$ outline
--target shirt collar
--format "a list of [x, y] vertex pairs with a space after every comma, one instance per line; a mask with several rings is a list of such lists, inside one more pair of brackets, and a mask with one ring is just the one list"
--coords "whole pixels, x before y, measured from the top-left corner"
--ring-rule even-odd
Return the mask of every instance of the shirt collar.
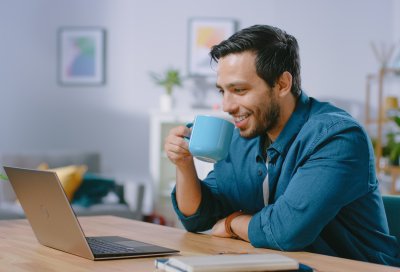
[[285, 156], [289, 148], [291, 143], [297, 135], [309, 117], [310, 107], [309, 97], [308, 97], [303, 90], [298, 100], [295, 109], [288, 121], [279, 135], [275, 142], [271, 144], [267, 150], [267, 154], [271, 161], [274, 161], [280, 153], [283, 156]]

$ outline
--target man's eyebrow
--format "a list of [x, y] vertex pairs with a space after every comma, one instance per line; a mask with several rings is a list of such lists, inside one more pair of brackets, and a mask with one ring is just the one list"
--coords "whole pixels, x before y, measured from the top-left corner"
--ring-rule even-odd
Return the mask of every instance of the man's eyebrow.
[[[240, 81], [236, 81], [238, 82], [233, 82], [228, 84], [226, 87], [229, 88], [233, 87], [247, 84], [246, 82]], [[216, 87], [216, 88], [221, 89], [222, 89], [222, 85], [221, 87], [217, 82]]]

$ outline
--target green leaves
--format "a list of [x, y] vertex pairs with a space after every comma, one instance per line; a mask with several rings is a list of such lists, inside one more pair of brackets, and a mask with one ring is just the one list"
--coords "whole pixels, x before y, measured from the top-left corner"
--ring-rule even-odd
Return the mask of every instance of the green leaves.
[[391, 163], [392, 161], [393, 165], [399, 165], [400, 153], [400, 143], [396, 143], [393, 147], [393, 148], [390, 153], [390, 158], [389, 156]]
[[154, 82], [159, 85], [164, 87], [168, 95], [171, 95], [175, 86], [179, 87], [182, 86], [182, 80], [179, 71], [175, 69], [169, 69], [162, 75], [151, 72], [150, 75]]
[[400, 127], [400, 116], [395, 116], [394, 119], [395, 123]]
[[[390, 162], [394, 165], [399, 165], [400, 161], [400, 141], [399, 143], [400, 132], [392, 132], [387, 134], [387, 144], [384, 148], [384, 155], [388, 155], [389, 157]], [[394, 118], [393, 116], [393, 120], [400, 128], [400, 116], [395, 116]]]
[[8, 177], [4, 174], [0, 173], [0, 180], [8, 180]]

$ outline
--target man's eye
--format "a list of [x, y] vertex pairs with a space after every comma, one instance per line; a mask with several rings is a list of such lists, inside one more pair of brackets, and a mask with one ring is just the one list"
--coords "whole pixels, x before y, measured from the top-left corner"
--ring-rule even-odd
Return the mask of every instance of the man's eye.
[[236, 88], [234, 90], [235, 93], [243, 93], [245, 90], [246, 89]]
[[224, 94], [224, 90], [222, 89], [218, 89], [218, 91], [222, 96]]

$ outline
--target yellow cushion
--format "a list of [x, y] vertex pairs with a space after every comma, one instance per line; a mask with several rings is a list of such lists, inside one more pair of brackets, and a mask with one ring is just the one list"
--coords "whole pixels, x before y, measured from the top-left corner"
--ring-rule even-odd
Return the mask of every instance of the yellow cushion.
[[63, 167], [48, 169], [48, 165], [44, 163], [39, 165], [38, 169], [51, 171], [56, 173], [62, 185], [68, 199], [72, 201], [74, 195], [77, 190], [81, 184], [83, 180], [84, 175], [87, 170], [87, 166], [83, 165], [71, 165]]

